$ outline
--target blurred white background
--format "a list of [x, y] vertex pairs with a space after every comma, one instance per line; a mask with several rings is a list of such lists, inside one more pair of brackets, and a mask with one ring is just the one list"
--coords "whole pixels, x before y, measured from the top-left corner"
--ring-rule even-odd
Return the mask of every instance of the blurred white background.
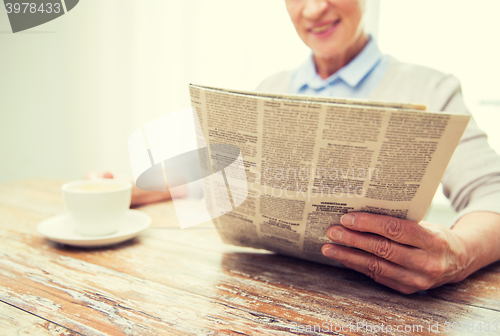
[[127, 141], [129, 134], [144, 123], [160, 116], [189, 106], [188, 82], [240, 89], [253, 89], [267, 76], [277, 71], [294, 67], [305, 59], [309, 52], [296, 35], [286, 13], [284, 1], [178, 0], [105, 0], [82, 0], [72, 11], [56, 20], [24, 32], [11, 34], [6, 11], [0, 9], [0, 88], [2, 95], [0, 102], [1, 119], [0, 124], [0, 182], [33, 177], [78, 178], [88, 169], [105, 169], [125, 173], [129, 172]]
[[2, 95], [0, 102], [1, 119], [0, 124], [0, 182], [35, 177], [52, 177], [64, 179], [79, 179], [85, 171], [92, 169], [107, 169], [120, 173], [130, 173], [127, 144], [128, 135], [144, 123], [165, 114], [189, 106], [188, 87], [189, 82], [223, 87], [252, 90], [266, 77], [278, 71], [294, 68], [308, 56], [309, 52], [297, 36], [286, 12], [284, 0], [271, 1], [257, 0], [249, 2], [225, 0], [135, 0], [82, 0], [73, 10], [59, 19], [23, 32], [12, 34], [5, 10], [0, 10], [0, 88]]
[[[217, 0], [206, 1], [198, 0], [82, 0], [71, 12], [56, 20], [22, 33], [11, 34], [6, 11], [0, 9], [0, 181], [42, 177], [76, 179], [89, 169], [107, 169], [121, 173], [130, 173], [126, 141], [130, 133], [144, 123], [162, 115], [189, 106], [187, 86], [189, 82], [230, 88], [252, 90], [266, 77], [279, 71], [297, 67], [310, 53], [297, 36], [285, 10], [284, 0], [255, 0], [251, 1]], [[402, 60], [427, 66], [456, 75], [462, 82], [466, 101], [479, 124], [489, 133], [492, 146], [500, 152], [500, 133], [496, 129], [500, 119], [500, 49], [498, 40], [500, 4], [499, 0], [480, 0], [473, 2], [462, 0], [368, 0], [368, 30], [377, 37], [381, 50]]]

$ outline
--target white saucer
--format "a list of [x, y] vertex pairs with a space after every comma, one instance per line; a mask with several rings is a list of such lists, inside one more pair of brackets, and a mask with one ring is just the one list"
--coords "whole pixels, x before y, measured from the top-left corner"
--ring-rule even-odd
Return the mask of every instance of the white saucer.
[[152, 221], [150, 216], [140, 211], [134, 210], [128, 210], [124, 222], [119, 230], [112, 234], [97, 236], [84, 236], [75, 231], [73, 223], [68, 213], [49, 218], [39, 223], [37, 227], [38, 232], [51, 240], [59, 243], [76, 246], [87, 247], [105, 246], [119, 243], [132, 238], [136, 236], [150, 225]]

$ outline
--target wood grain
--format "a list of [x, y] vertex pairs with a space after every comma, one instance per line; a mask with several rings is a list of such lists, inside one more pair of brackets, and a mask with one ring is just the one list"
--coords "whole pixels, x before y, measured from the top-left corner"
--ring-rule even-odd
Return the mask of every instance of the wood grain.
[[[224, 245], [213, 228], [185, 230], [175, 229], [177, 224], [172, 204], [165, 203], [139, 208], [152, 216], [155, 228], [147, 230], [136, 239], [108, 248], [83, 249], [52, 243], [37, 234], [35, 228], [39, 221], [65, 211], [59, 195], [60, 181], [20, 181], [0, 187], [0, 300], [74, 332], [91, 335], [157, 335], [218, 334], [279, 335], [288, 334], [293, 323], [304, 326], [342, 326], [359, 323], [375, 325], [421, 325], [426, 327], [418, 335], [433, 334], [426, 329], [429, 324], [494, 322], [500, 320], [500, 262], [489, 266], [462, 282], [413, 295], [403, 295], [377, 284], [367, 277], [354, 271], [307, 262], [263, 251]], [[333, 334], [371, 334], [362, 329], [333, 332]], [[302, 330], [293, 334], [319, 334], [323, 332]], [[401, 333], [387, 330], [378, 334], [397, 335]], [[451, 334], [471, 334], [465, 330]]]
[[20, 335], [24, 336], [28, 335], [51, 336], [64, 336], [79, 335], [79, 334], [60, 326], [28, 313], [17, 308], [2, 302], [0, 302], [0, 333], [3, 335]]

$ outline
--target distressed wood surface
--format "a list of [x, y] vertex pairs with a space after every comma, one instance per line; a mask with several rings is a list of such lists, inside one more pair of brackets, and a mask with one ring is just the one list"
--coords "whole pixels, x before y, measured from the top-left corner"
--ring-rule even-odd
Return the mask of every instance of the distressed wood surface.
[[78, 335], [78, 334], [61, 326], [55, 324], [17, 308], [0, 302], [0, 334], [5, 335], [20, 335], [25, 336], [29, 335], [48, 336], [67, 336]]
[[[0, 329], [28, 334], [141, 335], [182, 335], [237, 334], [262, 335], [310, 334], [373, 335], [369, 328], [384, 325], [386, 329], [376, 334], [399, 335], [404, 333], [388, 330], [387, 326], [423, 326], [422, 330], [405, 334], [434, 334], [427, 328], [438, 324], [443, 335], [446, 323], [500, 323], [500, 263], [493, 264], [459, 283], [412, 295], [403, 295], [377, 284], [367, 277], [354, 271], [307, 262], [262, 251], [224, 245], [213, 228], [208, 226], [186, 230], [176, 229], [177, 223], [172, 203], [162, 203], [139, 208], [153, 217], [153, 227], [132, 240], [107, 248], [83, 249], [52, 243], [36, 233], [36, 225], [42, 220], [64, 212], [59, 189], [62, 182], [47, 180], [33, 180], [0, 185], [0, 302]], [[472, 331], [459, 329], [448, 333], [470, 335]], [[481, 335], [498, 333], [476, 330]], [[366, 328], [350, 328], [346, 326], [362, 326], [363, 322]], [[290, 329], [301, 325], [300, 330]]]

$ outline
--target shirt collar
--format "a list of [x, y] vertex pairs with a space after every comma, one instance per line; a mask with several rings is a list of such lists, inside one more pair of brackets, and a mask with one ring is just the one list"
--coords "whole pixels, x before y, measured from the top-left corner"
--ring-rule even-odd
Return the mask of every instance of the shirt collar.
[[317, 75], [312, 53], [310, 56], [297, 70], [292, 85], [292, 92], [299, 92], [306, 87], [316, 90], [320, 90], [329, 85], [333, 84], [336, 80], [340, 79], [353, 88], [357, 86], [371, 71], [379, 62], [383, 55], [382, 55], [374, 38], [370, 37], [369, 41], [362, 51], [348, 64], [326, 79], [322, 79], [318, 74]]

